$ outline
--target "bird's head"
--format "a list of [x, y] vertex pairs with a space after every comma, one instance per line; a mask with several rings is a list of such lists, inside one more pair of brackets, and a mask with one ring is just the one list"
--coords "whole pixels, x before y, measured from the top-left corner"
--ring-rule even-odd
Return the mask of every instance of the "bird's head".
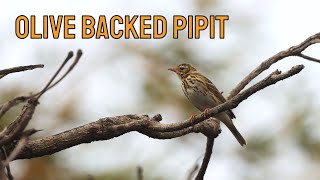
[[183, 63], [185, 64], [181, 64], [177, 66], [174, 68], [169, 68], [168, 70], [175, 72], [181, 79], [186, 77], [191, 73], [197, 71], [194, 67], [189, 64]]

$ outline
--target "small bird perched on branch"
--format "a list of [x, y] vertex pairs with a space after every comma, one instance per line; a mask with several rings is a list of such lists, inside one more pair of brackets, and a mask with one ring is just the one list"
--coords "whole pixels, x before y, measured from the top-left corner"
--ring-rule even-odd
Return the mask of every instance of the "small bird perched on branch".
[[[178, 76], [182, 82], [182, 89], [184, 93], [189, 100], [196, 108], [205, 113], [207, 113], [208, 109], [213, 108], [218, 105], [222, 103], [226, 102], [226, 100], [220, 92], [212, 82], [207, 78], [198, 72], [194, 67], [189, 64], [181, 64], [174, 68], [169, 68], [168, 70], [175, 72]], [[236, 117], [231, 110], [230, 110], [217, 114], [215, 117], [216, 118], [225, 124], [239, 142], [241, 146], [246, 145], [246, 141], [245, 140], [233, 124], [232, 119]], [[189, 119], [192, 120], [193, 116]]]

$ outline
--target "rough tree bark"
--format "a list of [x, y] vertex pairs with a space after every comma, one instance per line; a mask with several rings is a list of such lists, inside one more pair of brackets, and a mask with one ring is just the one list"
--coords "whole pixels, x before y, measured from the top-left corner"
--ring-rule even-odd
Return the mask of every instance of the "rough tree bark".
[[[206, 152], [198, 173], [195, 179], [203, 179], [208, 165], [210, 161], [214, 140], [220, 134], [220, 122], [212, 117], [218, 113], [235, 108], [242, 102], [257, 92], [269, 86], [299, 73], [305, 67], [302, 65], [293, 66], [290, 70], [283, 72], [276, 70], [260, 81], [245, 90], [243, 90], [251, 81], [273, 64], [290, 56], [298, 56], [304, 59], [320, 63], [318, 59], [302, 54], [303, 51], [311, 45], [320, 42], [320, 33], [311, 36], [301, 43], [277, 54], [264, 61], [243, 79], [231, 92], [226, 102], [209, 110], [206, 116], [202, 113], [196, 116], [193, 121], [181, 121], [176, 123], [168, 124], [161, 123], [162, 118], [160, 114], [152, 117], [145, 115], [126, 115], [111, 117], [106, 117], [78, 127], [50, 136], [34, 140], [30, 140], [27, 138], [38, 130], [33, 129], [25, 130], [26, 126], [32, 118], [40, 97], [47, 91], [58, 84], [75, 66], [83, 53], [79, 50], [68, 70], [64, 73], [60, 79], [54, 81], [56, 77], [61, 71], [68, 61], [74, 56], [71, 51], [58, 70], [45, 87], [40, 92], [27, 96], [19, 96], [5, 103], [0, 106], [0, 118], [11, 108], [17, 104], [27, 102], [21, 112], [13, 122], [0, 133], [0, 146], [4, 147], [5, 153], [1, 153], [2, 161], [0, 165], [0, 177], [14, 178], [10, 175], [9, 163], [11, 160], [36, 158], [55, 153], [83, 143], [90, 143], [94, 141], [107, 140], [117, 137], [129, 132], [135, 131], [152, 138], [161, 139], [167, 139], [176, 138], [191, 133], [203, 133], [207, 138]], [[11, 73], [42, 67], [44, 65], [33, 65], [29, 66], [13, 68], [0, 71], [0, 79], [5, 76]], [[139, 177], [143, 178], [142, 171]]]

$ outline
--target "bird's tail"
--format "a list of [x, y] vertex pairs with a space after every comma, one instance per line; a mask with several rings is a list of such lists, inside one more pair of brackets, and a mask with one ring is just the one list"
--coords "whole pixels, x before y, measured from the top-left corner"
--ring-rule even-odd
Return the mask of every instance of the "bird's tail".
[[246, 141], [245, 140], [240, 133], [233, 124], [230, 126], [234, 126], [232, 127], [228, 126], [227, 124], [227, 126], [237, 140], [240, 144], [241, 146], [246, 145]]
[[225, 113], [222, 117], [220, 116], [219, 118], [228, 128], [232, 133], [237, 140], [240, 144], [241, 146], [246, 145], [246, 141], [245, 140], [237, 129], [234, 125], [231, 119], [232, 118], [229, 118]]

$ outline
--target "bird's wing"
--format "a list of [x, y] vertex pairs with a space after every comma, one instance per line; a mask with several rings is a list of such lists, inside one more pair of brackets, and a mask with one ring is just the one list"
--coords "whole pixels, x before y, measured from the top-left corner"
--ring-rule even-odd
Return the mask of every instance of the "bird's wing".
[[[219, 104], [226, 102], [226, 99], [224, 97], [217, 88], [209, 79], [204, 76], [200, 74], [202, 78], [203, 78], [205, 82], [208, 86], [206, 86], [210, 89], [208, 90], [215, 96], [213, 96], [218, 103], [219, 101]], [[231, 119], [236, 118], [233, 112], [231, 111], [233, 110], [230, 110], [226, 111], [226, 112]]]

